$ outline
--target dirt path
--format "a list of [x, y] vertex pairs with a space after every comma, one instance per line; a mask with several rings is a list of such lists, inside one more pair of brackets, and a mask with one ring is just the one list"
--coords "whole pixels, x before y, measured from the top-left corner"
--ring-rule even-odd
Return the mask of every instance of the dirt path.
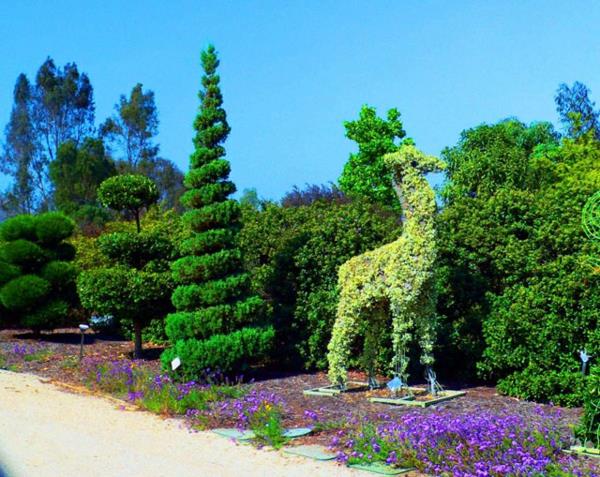
[[37, 376], [0, 371], [0, 464], [8, 477], [92, 477], [96, 476], [125, 477], [193, 476], [198, 477], [243, 476], [256, 477], [357, 476], [363, 474], [328, 462], [318, 462], [237, 444], [209, 433], [191, 433], [175, 420], [165, 420], [145, 412], [119, 410], [117, 404], [103, 398], [67, 393], [50, 384], [42, 383]]

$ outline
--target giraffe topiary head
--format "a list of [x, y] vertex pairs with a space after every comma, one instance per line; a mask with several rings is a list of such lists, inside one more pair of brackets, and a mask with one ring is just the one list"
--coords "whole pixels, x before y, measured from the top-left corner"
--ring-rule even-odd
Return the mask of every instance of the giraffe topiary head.
[[422, 174], [443, 171], [446, 167], [445, 163], [437, 157], [424, 154], [413, 145], [405, 144], [400, 147], [398, 151], [388, 154], [383, 158], [386, 165], [394, 174], [395, 178], [401, 178], [415, 170]]

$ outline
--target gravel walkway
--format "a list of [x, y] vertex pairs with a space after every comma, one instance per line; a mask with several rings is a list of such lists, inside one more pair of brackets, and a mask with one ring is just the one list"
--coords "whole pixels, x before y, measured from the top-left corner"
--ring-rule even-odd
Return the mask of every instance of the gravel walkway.
[[65, 392], [33, 375], [0, 371], [0, 477], [5, 473], [8, 477], [82, 477], [108, 476], [147, 477], [172, 476], [218, 477], [222, 476], [275, 477], [359, 476], [365, 474], [342, 467], [330, 462], [318, 462], [266, 450], [258, 450], [246, 445], [240, 445], [206, 432], [191, 433], [175, 420], [165, 420], [145, 412], [120, 409], [114, 401], [94, 396], [84, 396]]

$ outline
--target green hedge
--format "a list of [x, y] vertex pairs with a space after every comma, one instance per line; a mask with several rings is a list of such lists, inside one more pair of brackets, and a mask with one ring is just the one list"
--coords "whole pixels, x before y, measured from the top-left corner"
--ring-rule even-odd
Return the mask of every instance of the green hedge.
[[259, 361], [269, 356], [274, 338], [274, 331], [271, 327], [265, 328], [246, 327], [231, 333], [214, 335], [205, 340], [178, 340], [173, 347], [165, 351], [161, 357], [161, 361], [166, 369], [170, 369], [170, 364], [172, 359], [178, 356], [183, 364], [173, 373], [180, 379], [193, 379], [202, 374], [207, 368], [220, 370], [226, 373], [230, 373], [234, 371], [243, 371], [245, 365], [249, 360]]

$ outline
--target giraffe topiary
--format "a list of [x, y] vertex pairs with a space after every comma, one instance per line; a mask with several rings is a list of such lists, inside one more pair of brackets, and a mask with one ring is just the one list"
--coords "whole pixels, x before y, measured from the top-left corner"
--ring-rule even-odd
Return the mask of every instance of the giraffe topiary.
[[360, 329], [366, 329], [364, 339], [364, 359], [370, 387], [376, 386], [375, 373], [375, 359], [380, 338], [386, 331], [391, 316], [393, 355], [391, 366], [393, 374], [400, 378], [402, 386], [407, 386], [407, 348], [413, 337], [413, 330], [421, 350], [421, 363], [427, 367], [428, 376], [432, 377], [433, 352], [436, 297], [434, 282], [434, 270], [436, 258], [436, 235], [434, 222], [436, 210], [435, 194], [425, 177], [425, 173], [442, 170], [445, 164], [437, 158], [423, 154], [412, 145], [404, 145], [397, 151], [385, 156], [385, 163], [392, 173], [396, 192], [403, 208], [403, 230], [401, 236], [393, 242], [350, 259], [339, 268], [339, 284], [340, 296], [335, 323], [328, 348], [329, 380], [344, 389], [347, 381], [347, 365], [352, 344]]

